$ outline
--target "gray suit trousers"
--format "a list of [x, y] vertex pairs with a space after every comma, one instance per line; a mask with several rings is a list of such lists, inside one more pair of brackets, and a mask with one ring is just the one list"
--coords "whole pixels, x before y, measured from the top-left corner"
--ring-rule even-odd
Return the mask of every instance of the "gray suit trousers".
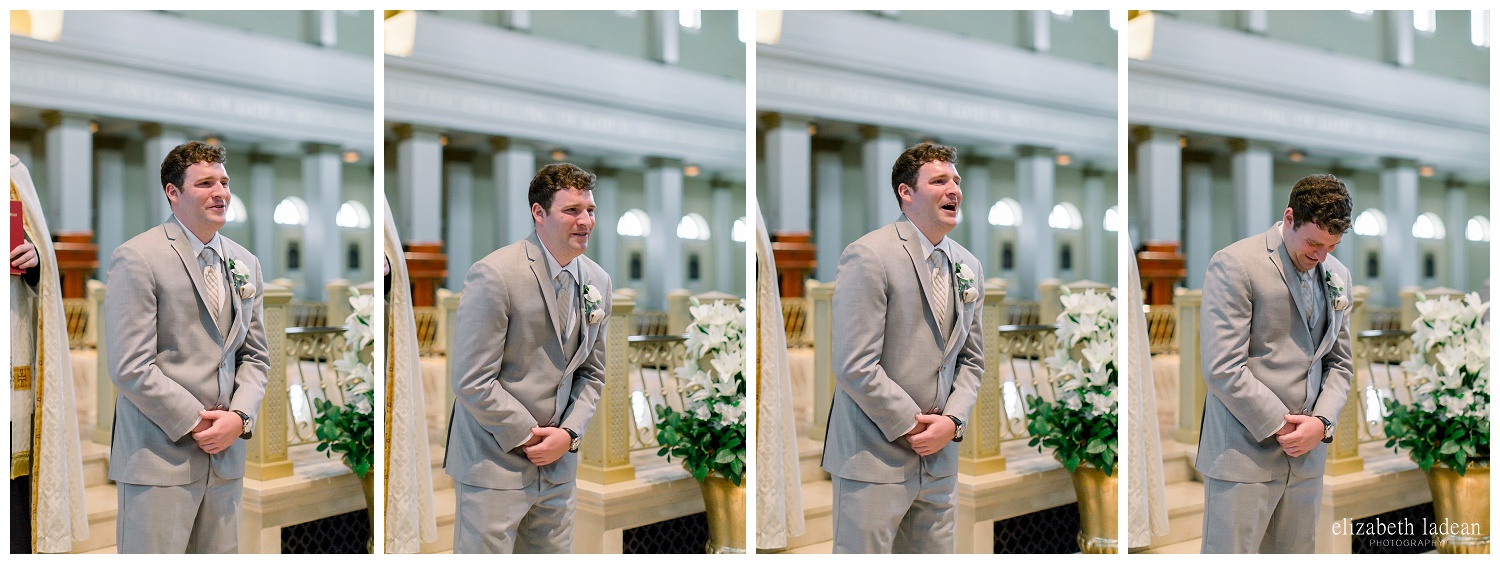
[[118, 483], [117, 549], [119, 553], [186, 554], [234, 554], [239, 552], [238, 542], [242, 500], [243, 478], [223, 479], [208, 471], [204, 478], [188, 485], [172, 486], [153, 486]]
[[839, 554], [953, 554], [956, 548], [956, 497], [957, 476], [936, 477], [919, 471], [916, 476], [901, 483], [872, 483], [833, 476], [834, 493], [833, 510], [834, 545], [833, 552]]
[[1231, 482], [1205, 477], [1205, 504], [1204, 508], [1202, 554], [1310, 554], [1315, 551], [1318, 521], [1323, 483], [1322, 476], [1301, 479], [1289, 473], [1285, 477], [1268, 482], [1250, 483]]
[[455, 482], [457, 504], [454, 532], [454, 554], [570, 554], [575, 512], [575, 482], [552, 484], [539, 478], [521, 489], [506, 490], [477, 487]]

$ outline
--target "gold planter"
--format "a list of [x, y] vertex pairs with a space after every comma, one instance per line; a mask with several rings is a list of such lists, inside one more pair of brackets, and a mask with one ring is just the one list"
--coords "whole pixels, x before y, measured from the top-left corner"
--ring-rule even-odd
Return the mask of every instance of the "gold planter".
[[1436, 523], [1429, 525], [1437, 529], [1431, 531], [1434, 544], [1440, 554], [1489, 554], [1490, 469], [1487, 463], [1471, 463], [1467, 467], [1464, 477], [1446, 466], [1434, 465], [1427, 474], [1434, 505]]
[[1081, 552], [1087, 554], [1115, 554], [1119, 553], [1117, 534], [1118, 512], [1117, 500], [1118, 484], [1117, 476], [1105, 475], [1100, 469], [1081, 464], [1072, 475], [1080, 516], [1080, 530], [1077, 540]]
[[700, 485], [708, 523], [709, 540], [705, 551], [710, 554], [742, 554], [746, 552], [746, 505], [745, 501], [746, 489], [743, 485], [737, 486], [722, 477], [711, 473]]

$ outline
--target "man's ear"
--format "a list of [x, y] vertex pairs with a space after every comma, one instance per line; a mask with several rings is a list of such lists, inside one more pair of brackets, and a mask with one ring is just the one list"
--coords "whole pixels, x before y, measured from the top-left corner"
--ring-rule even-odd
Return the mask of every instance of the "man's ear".
[[531, 214], [535, 222], [536, 221], [540, 221], [546, 214], [546, 210], [538, 203], [531, 203]]
[[170, 203], [175, 204], [177, 195], [181, 190], [175, 185], [170, 183], [164, 186], [164, 191]]
[[909, 202], [911, 198], [910, 194], [913, 190], [910, 186], [902, 182], [898, 187], [897, 191], [899, 200], [903, 203]]

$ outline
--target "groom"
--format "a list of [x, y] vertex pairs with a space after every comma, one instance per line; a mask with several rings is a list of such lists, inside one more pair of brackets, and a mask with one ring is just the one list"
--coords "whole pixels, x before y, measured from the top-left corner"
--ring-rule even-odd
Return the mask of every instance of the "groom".
[[529, 237], [493, 252], [469, 268], [458, 309], [450, 375], [456, 399], [451, 418], [445, 466], [457, 489], [454, 553], [566, 553], [571, 551], [578, 449], [602, 391], [605, 372], [605, 339], [612, 281], [599, 265], [583, 255], [594, 225], [593, 175], [568, 162], [545, 166], [533, 178], [528, 193], [535, 230]]
[[1304, 177], [1293, 187], [1283, 219], [1263, 234], [1243, 239], [1215, 253], [1206, 273], [1202, 297], [1201, 336], [1204, 377], [1211, 393], [1206, 396], [1196, 468], [1206, 476], [1202, 553], [1311, 553], [1315, 550], [1326, 450], [1322, 443], [1332, 442], [1334, 424], [1346, 401], [1353, 370], [1349, 333], [1350, 273], [1331, 253], [1351, 224], [1352, 203], [1344, 183], [1327, 174]]
[[117, 547], [120, 553], [237, 553], [246, 446], [266, 385], [270, 359], [263, 324], [262, 283], [257, 259], [244, 248], [220, 234], [231, 198], [223, 148], [192, 140], [171, 150], [161, 165], [161, 180], [173, 214], [166, 222], [121, 244], [112, 255], [103, 312], [110, 377], [118, 390], [108, 477], [118, 483]]
[[954, 553], [955, 547], [958, 448], [950, 443], [962, 440], [964, 425], [975, 402], [982, 369], [982, 276], [979, 260], [947, 236], [956, 226], [961, 195], [954, 148], [925, 143], [907, 149], [892, 167], [892, 187], [903, 214], [895, 222], [871, 232], [848, 246], [841, 257], [833, 299], [833, 360], [837, 386], [829, 417], [822, 467], [833, 476], [834, 553]]

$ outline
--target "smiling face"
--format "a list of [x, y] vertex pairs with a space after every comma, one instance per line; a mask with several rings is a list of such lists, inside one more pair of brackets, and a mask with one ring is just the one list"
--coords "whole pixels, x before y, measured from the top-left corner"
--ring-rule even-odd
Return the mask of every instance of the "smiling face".
[[205, 244], [225, 223], [231, 195], [229, 185], [230, 180], [222, 163], [197, 162], [189, 166], [183, 173], [183, 186], [168, 183], [164, 188], [174, 215]]
[[1294, 229], [1290, 228], [1294, 224], [1292, 208], [1288, 208], [1284, 215], [1283, 233], [1284, 243], [1296, 269], [1303, 272], [1309, 271], [1325, 260], [1341, 241], [1342, 235], [1334, 235], [1312, 222], [1306, 222]]
[[919, 230], [936, 244], [957, 226], [959, 206], [962, 199], [959, 175], [953, 162], [930, 161], [923, 164], [918, 171], [915, 187], [904, 183], [898, 186], [898, 196], [901, 201], [901, 209]]
[[553, 194], [550, 208], [545, 209], [538, 203], [531, 204], [534, 224], [539, 237], [548, 250], [559, 263], [566, 265], [587, 250], [588, 241], [595, 224], [595, 205], [591, 190], [582, 190], [574, 188], [563, 188]]

